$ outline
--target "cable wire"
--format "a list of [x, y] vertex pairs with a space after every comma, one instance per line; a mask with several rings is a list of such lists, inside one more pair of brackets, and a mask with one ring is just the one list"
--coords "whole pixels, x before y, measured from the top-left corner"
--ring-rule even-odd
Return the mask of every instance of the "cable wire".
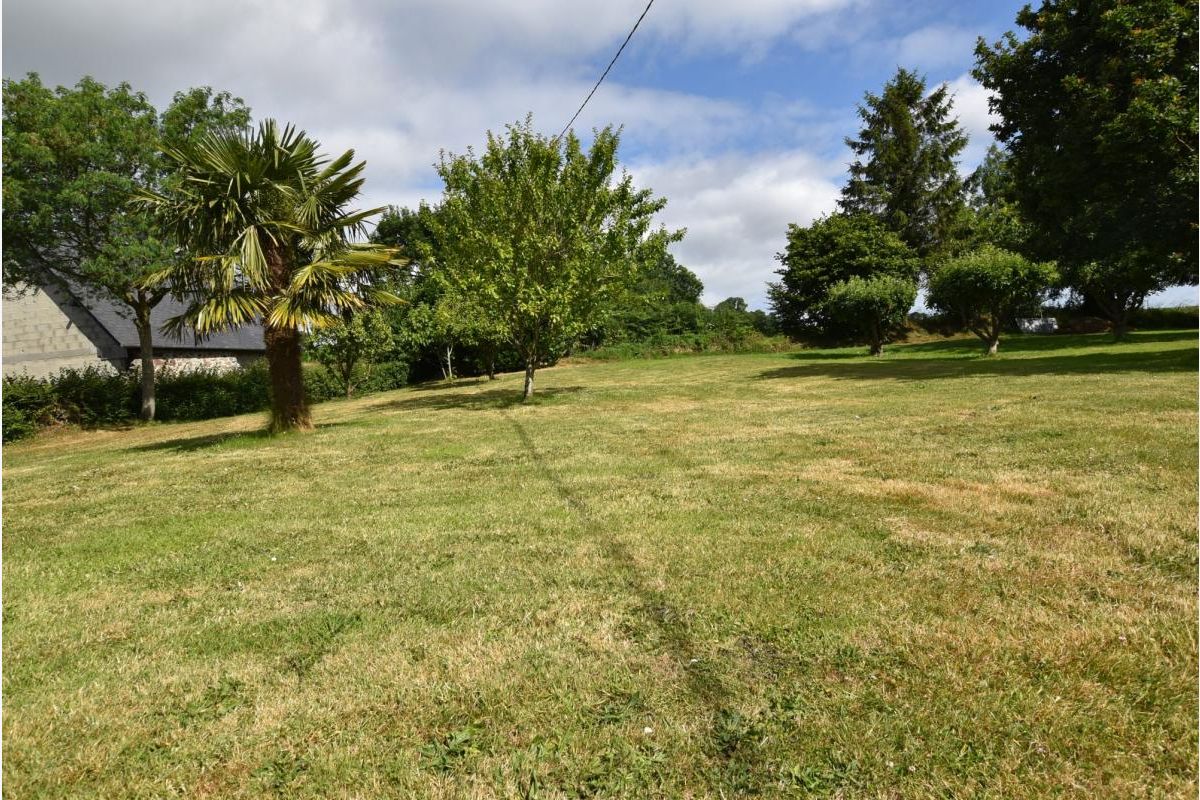
[[555, 137], [555, 141], [559, 140], [566, 133], [595, 93], [614, 65], [638, 28], [653, 4], [656, 0], [650, 0], [637, 20], [622, 44], [583, 102], [560, 133]]

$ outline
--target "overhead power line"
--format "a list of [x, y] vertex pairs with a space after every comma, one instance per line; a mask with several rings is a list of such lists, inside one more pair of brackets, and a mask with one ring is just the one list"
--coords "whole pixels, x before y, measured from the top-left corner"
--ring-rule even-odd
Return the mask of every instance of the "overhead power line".
[[569, 121], [555, 138], [556, 141], [562, 138], [566, 133], [595, 93], [614, 65], [638, 28], [653, 4], [655, 0], [650, 0], [614, 56], [583, 102]]

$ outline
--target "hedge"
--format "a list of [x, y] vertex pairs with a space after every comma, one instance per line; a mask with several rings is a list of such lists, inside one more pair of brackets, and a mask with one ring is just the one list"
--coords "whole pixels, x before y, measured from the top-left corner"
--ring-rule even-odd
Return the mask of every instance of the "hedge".
[[[94, 427], [127, 423], [137, 418], [140, 407], [140, 389], [137, 371], [116, 372], [110, 368], [90, 367], [79, 369], [65, 369], [48, 378], [34, 378], [22, 375], [3, 378], [3, 441], [7, 442], [26, 437], [45, 427], [66, 424]], [[255, 412], [269, 408], [269, 377], [266, 362], [259, 360], [247, 368], [225, 371], [203, 368], [187, 371], [162, 370], [156, 377], [156, 418], [162, 421], [192, 421]], [[408, 378], [408, 365], [402, 361], [375, 365], [370, 378], [357, 388], [358, 395], [404, 387]], [[306, 363], [304, 377], [309, 401], [315, 403], [344, 396], [343, 390], [331, 374], [320, 365]]]

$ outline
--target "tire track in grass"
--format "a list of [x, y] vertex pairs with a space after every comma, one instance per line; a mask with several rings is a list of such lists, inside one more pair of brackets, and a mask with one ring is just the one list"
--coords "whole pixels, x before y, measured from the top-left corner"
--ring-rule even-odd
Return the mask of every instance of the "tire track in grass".
[[745, 748], [731, 747], [728, 741], [728, 720], [741, 717], [731, 704], [732, 694], [724, 679], [706, 659], [702, 659], [683, 622], [684, 618], [664, 594], [651, 586], [639, 569], [628, 547], [615, 535], [607, 534], [605, 527], [586, 501], [556, 474], [536, 447], [528, 433], [518, 420], [506, 412], [502, 412], [533, 462], [538, 473], [556, 492], [568, 508], [575, 513], [586, 534], [600, 545], [605, 558], [617, 568], [627, 588], [639, 601], [647, 619], [654, 625], [679, 669], [685, 677], [688, 691], [705, 705], [708, 713], [710, 752], [724, 767], [734, 767], [732, 757], [737, 749], [738, 770], [742, 776], [756, 767], [757, 758]]

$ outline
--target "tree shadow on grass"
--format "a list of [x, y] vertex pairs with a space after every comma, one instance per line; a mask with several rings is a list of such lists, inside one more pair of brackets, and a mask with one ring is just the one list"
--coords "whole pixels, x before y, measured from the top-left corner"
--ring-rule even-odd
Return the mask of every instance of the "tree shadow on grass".
[[427, 389], [418, 394], [388, 400], [373, 407], [391, 410], [444, 410], [455, 409], [478, 410], [501, 410], [522, 405], [550, 405], [584, 391], [583, 386], [550, 387], [536, 390], [532, 400], [528, 402], [523, 401], [521, 389], [512, 387], [491, 389], [483, 391], [454, 391], [459, 387], [442, 385], [443, 393], [429, 393]]
[[[1005, 358], [1005, 342], [1001, 343], [1001, 355], [996, 357], [972, 356], [979, 348], [967, 349], [959, 342], [954, 342], [959, 346], [938, 348], [927, 345], [915, 345], [905, 348], [904, 356], [874, 359], [863, 357], [838, 363], [829, 363], [824, 359], [808, 359], [803, 352], [792, 357], [802, 363], [761, 372], [756, 379], [791, 379], [807, 377], [829, 377], [838, 379], [916, 381], [987, 376], [1075, 375], [1136, 372], [1157, 373], [1197, 372], [1197, 351], [1196, 347], [1157, 351], [1114, 351], [1110, 349], [1070, 354]], [[912, 352], [946, 353], [949, 357], [911, 357]], [[1181, 340], [1164, 338], [1153, 340], [1167, 342]], [[962, 353], [959, 357], [949, 356], [955, 350]], [[1015, 347], [1009, 347], [1007, 352], [1021, 352]], [[936, 342], [929, 345], [946, 345], [951, 343]]]
[[[1173, 331], [1131, 332], [1123, 342], [1117, 343], [1109, 333], [1086, 334], [1055, 334], [1049, 335], [1027, 334], [1010, 334], [1001, 336], [1000, 353], [1048, 352], [1071, 349], [1120, 346], [1124, 344], [1173, 343], [1197, 340], [1197, 331]], [[893, 348], [904, 353], [961, 353], [965, 355], [981, 353], [983, 349], [982, 340], [973, 336], [897, 345]]]
[[[285, 440], [295, 434], [273, 434], [266, 430], [238, 431], [172, 439], [126, 448], [126, 452], [146, 452], [167, 451], [181, 453], [188, 453], [222, 447], [233, 449], [251, 448], [273, 441]], [[339, 422], [337, 423], [322, 423], [315, 426], [318, 431], [326, 429], [353, 425], [356, 423]]]

